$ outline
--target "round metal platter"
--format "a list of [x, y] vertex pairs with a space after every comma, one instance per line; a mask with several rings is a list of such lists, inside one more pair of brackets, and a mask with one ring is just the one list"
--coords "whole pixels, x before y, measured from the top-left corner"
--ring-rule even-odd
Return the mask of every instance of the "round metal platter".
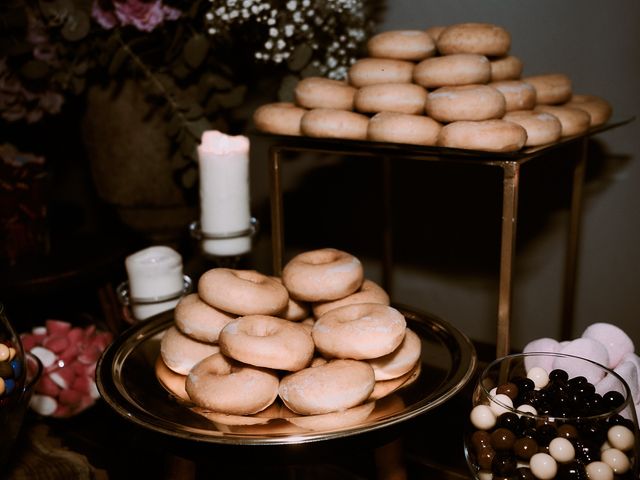
[[338, 418], [327, 419], [319, 415], [317, 419], [303, 416], [301, 422], [285, 418], [230, 417], [228, 422], [219, 415], [212, 419], [195, 411], [189, 405], [170, 394], [158, 381], [155, 375], [155, 363], [160, 353], [160, 340], [166, 329], [173, 325], [173, 311], [164, 312], [129, 328], [106, 349], [98, 363], [96, 373], [97, 386], [104, 400], [118, 413], [127, 419], [150, 430], [183, 439], [222, 444], [251, 445], [270, 445], [307, 443], [351, 436], [399, 424], [442, 404], [462, 389], [472, 376], [478, 358], [473, 345], [463, 333], [445, 321], [430, 314], [416, 312], [398, 305], [393, 305], [405, 315], [408, 327], [418, 334], [422, 343], [419, 374], [391, 393], [376, 401], [367, 417], [356, 422], [346, 416], [343, 425]]

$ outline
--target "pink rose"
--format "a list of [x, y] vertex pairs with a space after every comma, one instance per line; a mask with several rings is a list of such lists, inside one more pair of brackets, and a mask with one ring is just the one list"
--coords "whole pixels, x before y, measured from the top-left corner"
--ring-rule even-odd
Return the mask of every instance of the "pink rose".
[[104, 10], [97, 0], [94, 4], [92, 11], [92, 15], [97, 22], [106, 29], [112, 28], [118, 25], [124, 26], [131, 25], [142, 31], [149, 32], [166, 20], [174, 20], [180, 17], [181, 13], [180, 11], [171, 7], [164, 5], [161, 0], [146, 1], [136, 0], [116, 1], [114, 0], [112, 4], [114, 11]]

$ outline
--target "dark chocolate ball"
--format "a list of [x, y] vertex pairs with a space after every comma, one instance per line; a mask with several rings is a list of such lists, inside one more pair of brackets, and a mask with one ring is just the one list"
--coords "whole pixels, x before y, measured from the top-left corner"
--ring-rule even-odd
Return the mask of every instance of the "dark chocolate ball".
[[516, 469], [516, 479], [519, 480], [537, 480], [529, 468], [523, 467], [521, 467]]
[[496, 475], [500, 475], [509, 476], [515, 473], [517, 466], [517, 460], [515, 456], [511, 453], [497, 453], [492, 462], [492, 472]]
[[559, 369], [553, 369], [549, 374], [549, 379], [553, 382], [561, 381], [566, 383], [568, 380], [568, 374], [565, 370]]
[[515, 440], [513, 448], [515, 455], [519, 458], [523, 460], [528, 460], [536, 453], [538, 453], [538, 444], [533, 438], [529, 437], [523, 437]]
[[496, 394], [505, 394], [514, 401], [518, 396], [519, 390], [516, 384], [512, 382], [508, 382], [497, 387]]
[[520, 429], [519, 419], [518, 415], [512, 412], [505, 412], [498, 417], [496, 421], [496, 426], [506, 428], [517, 434]]
[[480, 451], [483, 448], [490, 446], [490, 436], [489, 432], [482, 430], [476, 430], [471, 436], [471, 443], [476, 452]]
[[506, 451], [512, 449], [516, 438], [515, 434], [510, 430], [506, 428], [501, 427], [494, 430], [491, 434], [491, 446], [497, 451]]
[[484, 470], [491, 470], [492, 466], [492, 463], [496, 453], [491, 447], [485, 447], [481, 449], [476, 453], [477, 462], [480, 468]]

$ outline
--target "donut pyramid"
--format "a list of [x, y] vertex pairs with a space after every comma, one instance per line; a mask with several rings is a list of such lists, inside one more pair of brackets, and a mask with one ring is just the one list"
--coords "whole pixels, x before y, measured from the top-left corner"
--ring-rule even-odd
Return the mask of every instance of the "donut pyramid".
[[345, 82], [322, 77], [308, 77], [299, 81], [294, 90], [294, 101], [269, 103], [256, 108], [253, 117], [256, 128], [266, 133], [436, 146], [498, 152], [513, 152], [523, 148], [551, 144], [563, 138], [584, 133], [591, 127], [603, 124], [611, 117], [612, 108], [606, 100], [595, 95], [574, 93], [570, 77], [563, 73], [556, 72], [522, 77], [524, 62], [511, 53], [511, 34], [503, 27], [487, 23], [460, 23], [447, 26], [436, 26], [423, 30], [391, 30], [372, 35], [367, 44], [367, 56], [356, 60], [349, 70]]
[[268, 276], [256, 271], [216, 268], [206, 271], [198, 280], [198, 291], [181, 298], [175, 309], [174, 322], [163, 334], [155, 367], [156, 378], [173, 396], [186, 402], [196, 411], [223, 427], [274, 418], [289, 422], [304, 430], [361, 422], [372, 413], [377, 401], [412, 383], [420, 373], [421, 342], [417, 334], [408, 328], [403, 314], [390, 306], [388, 294], [374, 282], [365, 278], [361, 262], [351, 254], [331, 247], [299, 253], [285, 265], [281, 277]]

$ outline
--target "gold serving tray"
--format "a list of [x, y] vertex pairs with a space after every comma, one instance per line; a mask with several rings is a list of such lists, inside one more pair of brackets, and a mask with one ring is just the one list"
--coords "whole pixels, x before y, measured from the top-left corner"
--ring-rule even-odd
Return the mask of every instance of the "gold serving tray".
[[469, 339], [456, 328], [445, 321], [430, 314], [415, 312], [401, 306], [393, 305], [405, 315], [408, 327], [417, 333], [422, 342], [420, 374], [414, 381], [377, 401], [372, 411], [364, 421], [344, 427], [302, 429], [280, 418], [266, 420], [257, 425], [225, 425], [212, 421], [193, 411], [184, 403], [172, 396], [156, 379], [154, 365], [160, 351], [160, 340], [165, 330], [173, 324], [173, 311], [165, 312], [133, 326], [121, 334], [105, 351], [97, 364], [96, 379], [99, 392], [110, 407], [125, 418], [147, 429], [178, 438], [218, 444], [243, 445], [279, 445], [305, 443], [346, 437], [374, 431], [398, 424], [441, 405], [463, 388], [473, 374], [477, 360], [475, 348]]

